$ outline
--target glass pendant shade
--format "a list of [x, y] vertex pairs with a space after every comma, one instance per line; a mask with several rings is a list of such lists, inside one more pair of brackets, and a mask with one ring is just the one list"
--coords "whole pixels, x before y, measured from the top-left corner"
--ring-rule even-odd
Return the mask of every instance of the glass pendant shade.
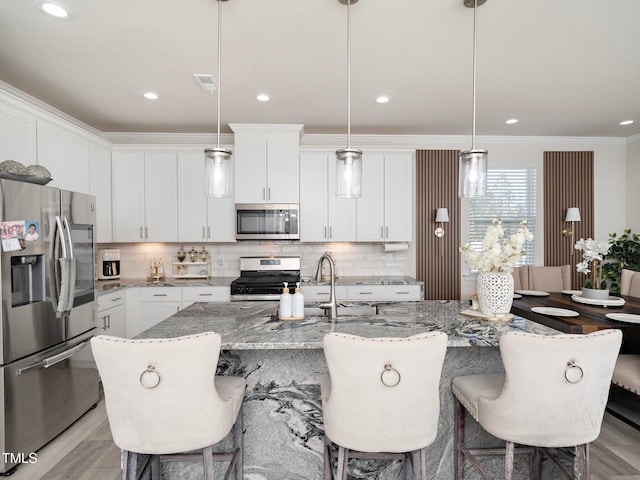
[[361, 196], [362, 161], [362, 151], [355, 149], [347, 148], [336, 151], [336, 196], [346, 198], [353, 198]]
[[231, 197], [232, 161], [231, 163], [232, 151], [217, 147], [214, 148], [209, 148], [204, 150], [205, 156], [205, 195], [215, 197]]
[[482, 196], [486, 194], [487, 166], [488, 150], [472, 149], [464, 151], [459, 153], [459, 181], [458, 196], [463, 197]]

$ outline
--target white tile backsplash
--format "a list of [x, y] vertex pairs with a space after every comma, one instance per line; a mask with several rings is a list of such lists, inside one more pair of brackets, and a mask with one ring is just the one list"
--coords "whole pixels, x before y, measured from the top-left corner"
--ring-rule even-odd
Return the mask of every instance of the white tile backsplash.
[[[311, 277], [315, 275], [318, 259], [326, 251], [331, 251], [335, 262], [338, 275], [342, 277], [359, 276], [410, 275], [414, 270], [413, 266], [408, 264], [408, 256], [406, 251], [392, 252], [383, 252], [383, 244], [329, 243], [267, 242], [251, 242], [204, 244], [210, 255], [212, 277], [237, 277], [240, 273], [239, 257], [244, 256], [281, 255], [297, 255], [301, 257], [301, 273], [303, 277]], [[167, 277], [172, 277], [172, 261], [181, 246], [188, 252], [193, 247], [199, 252], [202, 248], [203, 244], [158, 243], [141, 243], [137, 244], [99, 244], [96, 249], [107, 248], [121, 249], [121, 278], [142, 278], [148, 276], [151, 260], [163, 259]]]

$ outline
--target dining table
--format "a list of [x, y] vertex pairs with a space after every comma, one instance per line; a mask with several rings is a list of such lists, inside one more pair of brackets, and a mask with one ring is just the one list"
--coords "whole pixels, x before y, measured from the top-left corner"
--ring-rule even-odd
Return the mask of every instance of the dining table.
[[[576, 295], [581, 296], [575, 291], [563, 292], [546, 292], [531, 291], [527, 294], [520, 292], [522, 298], [514, 298], [510, 313], [555, 329], [565, 333], [586, 334], [605, 329], [616, 328], [621, 330], [623, 334], [621, 353], [640, 353], [640, 298], [620, 295], [610, 297], [609, 305], [586, 304], [576, 300]], [[625, 300], [623, 305], [611, 305], [611, 303], [622, 303], [619, 299]]]

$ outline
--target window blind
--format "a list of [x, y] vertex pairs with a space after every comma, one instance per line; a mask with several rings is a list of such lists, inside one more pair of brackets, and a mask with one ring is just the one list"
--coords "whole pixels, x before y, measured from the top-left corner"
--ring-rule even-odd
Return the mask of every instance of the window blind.
[[[471, 247], [479, 251], [482, 249], [482, 243], [487, 227], [497, 218], [501, 219], [506, 238], [517, 231], [521, 221], [527, 221], [527, 228], [536, 236], [536, 169], [489, 169], [487, 173], [487, 194], [482, 197], [470, 197], [469, 226], [469, 242]], [[522, 260], [520, 264], [533, 264], [535, 260], [535, 242], [525, 242], [526, 258]]]

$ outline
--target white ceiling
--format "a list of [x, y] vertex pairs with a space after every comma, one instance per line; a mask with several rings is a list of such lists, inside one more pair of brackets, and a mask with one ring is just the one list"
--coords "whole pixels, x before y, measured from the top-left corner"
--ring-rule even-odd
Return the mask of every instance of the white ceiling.
[[[37, 10], [32, 0], [1, 0], [0, 5], [0, 79], [103, 132], [175, 132], [211, 133], [216, 131], [216, 96], [203, 92], [191, 75], [195, 73], [217, 73], [217, 0], [58, 0], [72, 10], [76, 18], [67, 22], [53, 19]], [[478, 10], [478, 69], [477, 134], [484, 135], [632, 136], [640, 132], [640, 0], [490, 0]], [[352, 133], [449, 135], [469, 134], [471, 129], [473, 9], [464, 8], [462, 0], [361, 0], [352, 7]], [[228, 123], [302, 123], [306, 133], [346, 133], [346, 6], [335, 0], [230, 0], [223, 3], [222, 76], [222, 132], [229, 132]], [[160, 99], [151, 103], [140, 95], [148, 89], [159, 93]], [[374, 96], [385, 93], [393, 98], [387, 105], [375, 104]], [[273, 96], [269, 103], [258, 103], [254, 96], [263, 91]], [[513, 116], [521, 121], [509, 127], [503, 122]], [[634, 118], [634, 125], [622, 127], [617, 122]]]

